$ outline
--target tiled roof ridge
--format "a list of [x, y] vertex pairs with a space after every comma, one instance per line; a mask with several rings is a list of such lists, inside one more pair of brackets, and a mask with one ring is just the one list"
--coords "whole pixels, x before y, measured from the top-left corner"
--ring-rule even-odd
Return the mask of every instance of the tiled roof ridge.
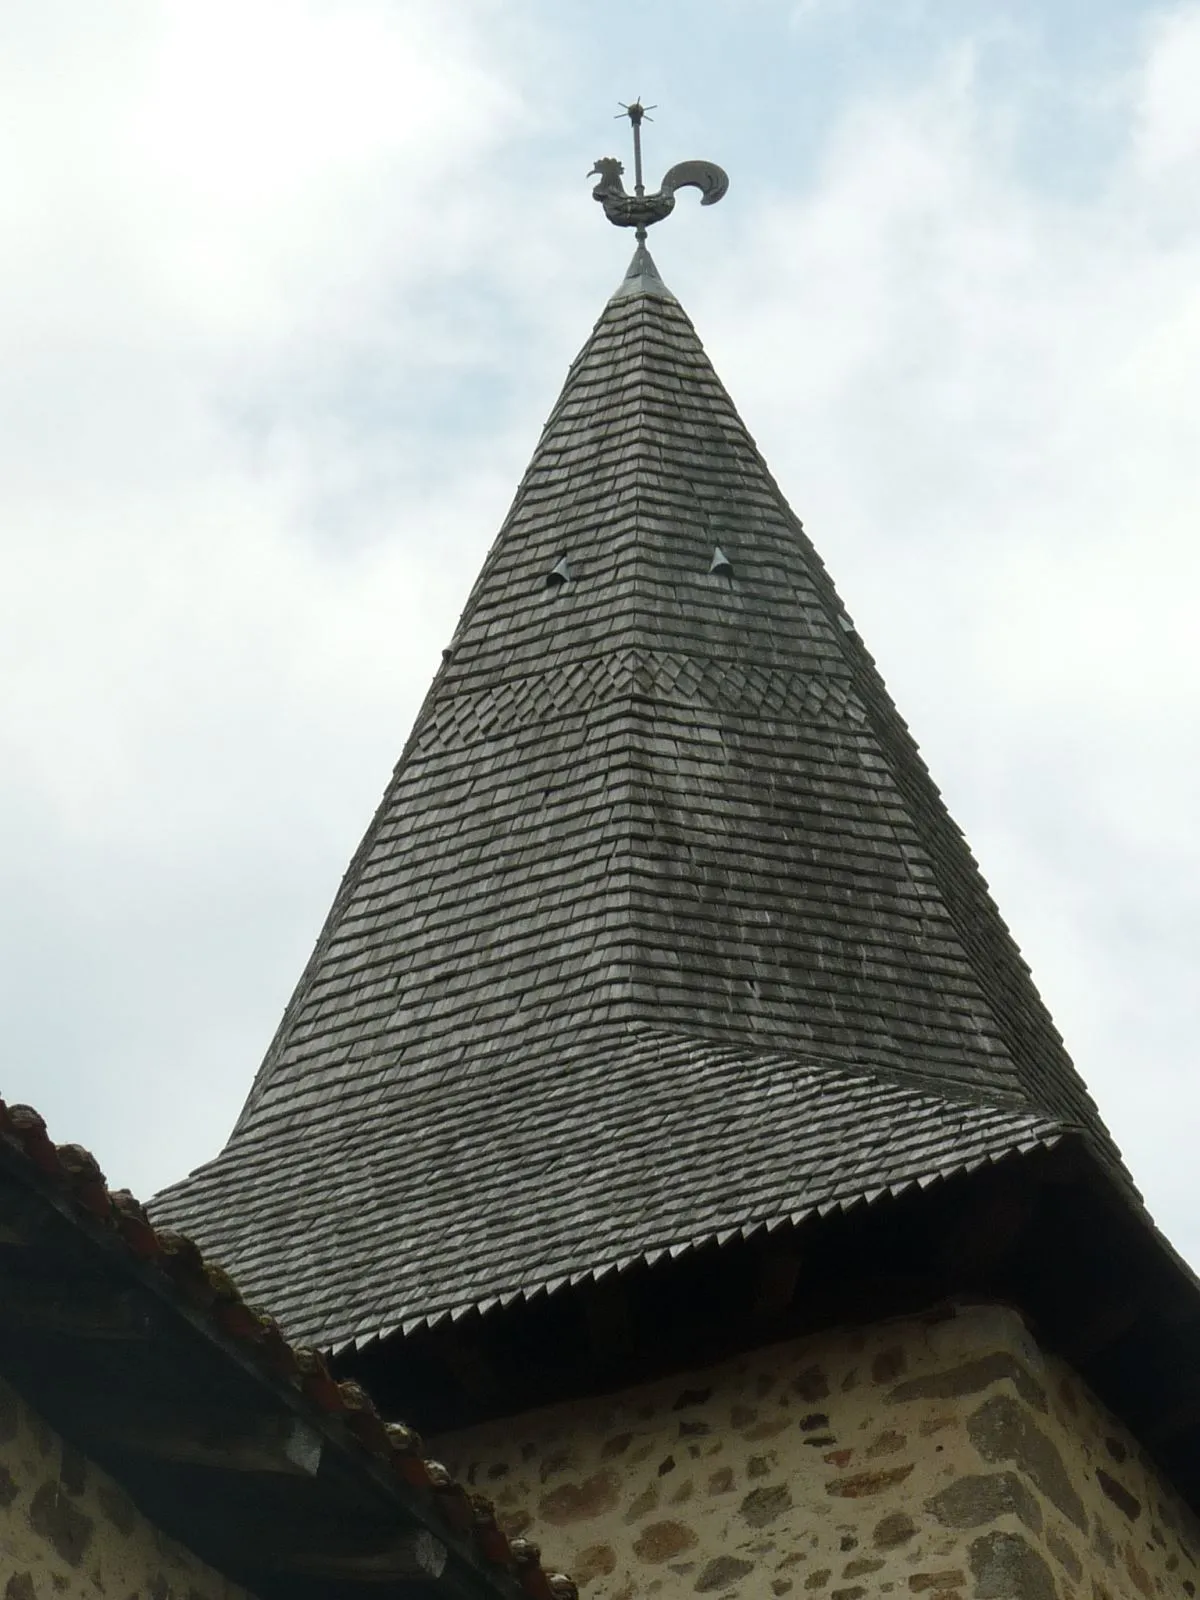
[[39, 1111], [25, 1104], [8, 1104], [0, 1097], [0, 1142], [20, 1155], [38, 1175], [65, 1196], [85, 1223], [100, 1227], [126, 1250], [130, 1264], [155, 1269], [181, 1308], [208, 1321], [212, 1335], [235, 1346], [239, 1357], [253, 1364], [267, 1383], [286, 1385], [300, 1396], [315, 1422], [336, 1422], [368, 1457], [389, 1467], [407, 1487], [427, 1494], [441, 1519], [452, 1533], [470, 1538], [486, 1562], [513, 1575], [533, 1600], [579, 1600], [576, 1585], [565, 1574], [544, 1569], [539, 1546], [528, 1538], [509, 1538], [498, 1525], [493, 1503], [455, 1481], [441, 1463], [424, 1457], [421, 1436], [404, 1423], [384, 1421], [367, 1391], [355, 1381], [336, 1379], [320, 1349], [290, 1343], [271, 1314], [246, 1303], [230, 1273], [204, 1256], [189, 1235], [152, 1224], [144, 1206], [127, 1190], [110, 1190], [96, 1158], [81, 1144], [54, 1144]]

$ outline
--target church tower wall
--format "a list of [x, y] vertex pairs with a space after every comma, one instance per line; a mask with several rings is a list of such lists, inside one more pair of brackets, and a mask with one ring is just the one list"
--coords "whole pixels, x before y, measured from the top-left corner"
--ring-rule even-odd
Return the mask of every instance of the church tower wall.
[[13, 1389], [0, 1379], [0, 1596], [5, 1600], [123, 1600], [254, 1600], [244, 1588], [221, 1576], [148, 1520], [105, 1472], [66, 1443]]
[[702, 1595], [838, 1600], [926, 1594], [933, 1600], [1182, 1600], [1200, 1591], [1200, 1528], [1133, 1440], [1064, 1364], [1040, 1351], [1018, 1314], [1000, 1306], [969, 1306], [857, 1330], [832, 1332], [751, 1352], [704, 1371], [475, 1428], [435, 1442], [450, 1471], [494, 1497], [510, 1531], [549, 1535], [587, 1600], [634, 1600]]

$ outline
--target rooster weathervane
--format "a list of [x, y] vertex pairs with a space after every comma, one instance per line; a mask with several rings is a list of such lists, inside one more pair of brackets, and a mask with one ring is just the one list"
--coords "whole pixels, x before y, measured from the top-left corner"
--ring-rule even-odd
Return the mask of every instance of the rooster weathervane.
[[658, 191], [647, 195], [643, 181], [641, 139], [641, 124], [648, 109], [637, 100], [623, 107], [621, 115], [628, 115], [632, 128], [634, 149], [635, 193], [629, 196], [623, 185], [623, 164], [613, 156], [598, 159], [588, 175], [600, 178], [593, 190], [593, 198], [600, 202], [609, 221], [615, 225], [635, 228], [638, 243], [645, 242], [647, 227], [668, 217], [674, 208], [676, 190], [690, 186], [701, 190], [701, 205], [713, 205], [725, 195], [730, 181], [723, 169], [712, 162], [692, 160], [675, 164], [665, 175]]

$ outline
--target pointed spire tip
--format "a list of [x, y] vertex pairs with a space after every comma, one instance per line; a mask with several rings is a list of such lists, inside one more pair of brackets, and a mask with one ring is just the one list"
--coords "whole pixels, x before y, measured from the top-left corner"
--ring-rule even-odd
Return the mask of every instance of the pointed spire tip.
[[610, 302], [643, 294], [652, 295], [671, 300], [675, 298], [660, 277], [654, 262], [645, 244], [639, 241], [624, 278], [610, 298]]

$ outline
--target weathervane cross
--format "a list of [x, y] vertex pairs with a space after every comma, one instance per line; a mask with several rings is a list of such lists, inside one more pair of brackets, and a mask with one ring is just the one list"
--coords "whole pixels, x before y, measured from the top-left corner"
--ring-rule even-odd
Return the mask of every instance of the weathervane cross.
[[643, 179], [641, 138], [641, 125], [648, 109], [637, 100], [622, 107], [620, 115], [628, 117], [632, 128], [634, 150], [635, 192], [631, 197], [625, 190], [622, 179], [625, 166], [615, 157], [605, 157], [597, 160], [589, 174], [600, 178], [593, 190], [593, 197], [602, 204], [606, 216], [613, 225], [635, 228], [638, 243], [645, 242], [647, 228], [670, 214], [675, 207], [675, 191], [686, 186], [701, 190], [701, 205], [711, 205], [720, 200], [728, 190], [729, 180], [723, 169], [711, 162], [693, 160], [676, 164], [666, 173], [657, 192], [646, 195]]

